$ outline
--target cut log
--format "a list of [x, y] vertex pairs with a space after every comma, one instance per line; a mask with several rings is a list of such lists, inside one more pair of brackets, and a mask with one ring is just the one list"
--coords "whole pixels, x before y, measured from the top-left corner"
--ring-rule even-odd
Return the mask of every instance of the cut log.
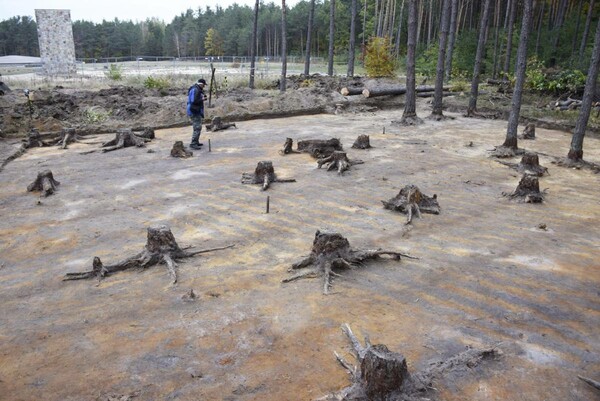
[[288, 282], [304, 278], [323, 277], [323, 294], [327, 295], [332, 285], [332, 276], [341, 276], [335, 270], [351, 268], [357, 266], [361, 266], [364, 261], [372, 259], [376, 259], [383, 255], [387, 255], [396, 260], [400, 260], [402, 256], [414, 259], [418, 259], [408, 255], [399, 252], [376, 250], [355, 250], [351, 249], [349, 242], [345, 237], [338, 233], [325, 230], [318, 230], [315, 235], [311, 252], [309, 256], [294, 264], [289, 271], [292, 272], [298, 269], [309, 268], [283, 280], [283, 282]]
[[341, 151], [334, 151], [329, 157], [320, 158], [317, 162], [319, 170], [323, 164], [327, 164], [327, 171], [336, 170], [340, 176], [344, 171], [349, 170], [350, 166], [360, 164], [364, 164], [363, 160], [349, 160], [345, 152]]
[[367, 149], [371, 148], [370, 142], [370, 138], [368, 135], [362, 134], [357, 137], [357, 138], [352, 146], [352, 148], [359, 149]]
[[151, 141], [151, 139], [145, 138], [140, 137], [133, 133], [131, 129], [118, 129], [114, 139], [110, 141], [106, 142], [101, 145], [103, 153], [120, 149], [133, 146], [140, 147], [145, 147], [145, 143]]
[[[362, 92], [363, 96], [368, 98], [391, 95], [401, 95], [406, 93], [406, 86], [385, 86], [387, 87], [382, 87], [367, 89], [366, 87]], [[435, 90], [434, 86], [419, 85], [415, 88], [416, 93], [431, 92]], [[450, 90], [450, 86], [446, 86], [442, 88], [445, 92]]]
[[187, 158], [193, 156], [193, 152], [188, 150], [187, 150], [182, 141], [176, 141], [173, 146], [171, 150], [170, 155], [173, 157], [183, 158]]
[[407, 214], [407, 219], [406, 224], [410, 224], [414, 215], [421, 219], [421, 213], [438, 214], [440, 213], [440, 208], [436, 194], [430, 197], [422, 193], [417, 186], [410, 184], [401, 189], [399, 193], [393, 198], [387, 201], [382, 201], [384, 208], [395, 211]]
[[54, 179], [53, 174], [50, 170], [46, 170], [39, 172], [35, 181], [28, 185], [27, 192], [41, 191], [40, 197], [46, 197], [54, 193], [57, 186], [61, 183]]
[[177, 282], [176, 263], [178, 259], [188, 258], [198, 254], [229, 248], [234, 245], [222, 247], [190, 252], [180, 248], [176, 241], [174, 236], [168, 226], [162, 225], [161, 226], [151, 227], [147, 228], [147, 241], [144, 250], [138, 254], [115, 264], [109, 265], [103, 265], [99, 257], [94, 257], [91, 271], [72, 273], [68, 273], [64, 276], [63, 281], [76, 280], [95, 278], [99, 280], [114, 273], [125, 270], [135, 268], [148, 268], [157, 264], [165, 264], [167, 267], [171, 276], [173, 285]]
[[49, 146], [51, 145], [47, 143], [42, 140], [39, 132], [37, 129], [33, 128], [28, 134], [27, 139], [24, 140], [25, 146], [27, 149], [37, 147], [42, 147]]
[[544, 198], [544, 193], [540, 191], [538, 178], [534, 176], [525, 174], [521, 179], [517, 187], [514, 192], [509, 194], [503, 193], [503, 195], [507, 196], [511, 199], [516, 200], [520, 202], [531, 203], [539, 203], [543, 202]]
[[283, 155], [295, 153], [301, 153], [300, 151], [294, 150], [293, 149], [293, 139], [291, 138], [286, 138], [286, 140], [284, 144], [283, 149], [278, 152], [282, 155]]
[[210, 124], [206, 124], [206, 127], [208, 131], [217, 132], [215, 131], [223, 130], [227, 129], [231, 127], [237, 128], [235, 123], [226, 123], [222, 122], [222, 118], [217, 116], [212, 118]]
[[521, 136], [519, 136], [519, 139], [527, 139], [534, 140], [535, 138], [535, 129], [536, 127], [534, 123], [527, 123], [526, 127]]
[[342, 151], [343, 149], [339, 139], [335, 138], [332, 138], [327, 140], [321, 140], [315, 139], [298, 141], [297, 146], [298, 151], [305, 153], [309, 153], [312, 157], [316, 158], [320, 158], [329, 156], [335, 151]]
[[364, 87], [345, 87], [341, 89], [340, 93], [344, 96], [350, 96], [361, 95], [363, 92]]
[[539, 164], [539, 157], [536, 153], [526, 152], [523, 156], [521, 162], [517, 164], [508, 162], [498, 161], [498, 162], [511, 168], [519, 172], [520, 173], [540, 177], [547, 173], [548, 169], [544, 167]]
[[288, 183], [289, 182], [296, 182], [296, 179], [278, 179], [274, 171], [273, 163], [270, 161], [260, 161], [257, 165], [254, 173], [243, 173], [242, 178], [242, 184], [262, 184], [262, 191], [267, 190], [272, 182]]

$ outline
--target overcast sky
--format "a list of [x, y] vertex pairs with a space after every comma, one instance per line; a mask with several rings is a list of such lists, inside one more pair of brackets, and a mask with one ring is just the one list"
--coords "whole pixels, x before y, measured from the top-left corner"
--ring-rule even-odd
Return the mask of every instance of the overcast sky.
[[[114, 19], [140, 21], [150, 18], [155, 17], [168, 23], [177, 15], [183, 13], [190, 8], [194, 10], [208, 6], [214, 9], [217, 4], [224, 8], [235, 3], [242, 5], [254, 6], [255, 0], [133, 0], [0, 0], [0, 21], [16, 16], [30, 16], [35, 19], [35, 9], [70, 9], [72, 21], [83, 20], [100, 22], [104, 19], [109, 21]], [[290, 7], [296, 4], [300, 0], [287, 0], [286, 5]], [[273, 0], [275, 4], [280, 4], [281, 0]], [[269, 4], [272, 0], [261, 0]]]

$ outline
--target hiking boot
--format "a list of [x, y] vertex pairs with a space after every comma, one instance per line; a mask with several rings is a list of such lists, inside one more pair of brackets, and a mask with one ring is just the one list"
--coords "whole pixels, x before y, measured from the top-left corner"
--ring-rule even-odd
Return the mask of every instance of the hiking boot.
[[192, 149], [199, 150], [201, 149], [201, 146], [197, 144], [191, 144], [188, 146]]

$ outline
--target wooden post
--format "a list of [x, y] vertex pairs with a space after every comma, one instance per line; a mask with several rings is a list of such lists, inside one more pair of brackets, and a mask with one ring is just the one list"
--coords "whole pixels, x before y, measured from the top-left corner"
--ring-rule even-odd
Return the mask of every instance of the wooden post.
[[266, 211], [267, 215], [269, 213], [270, 203], [270, 196], [267, 196], [266, 205]]
[[383, 128], [383, 134], [385, 134], [385, 125]]
[[210, 153], [211, 151], [211, 142], [209, 138], [208, 140], [208, 149]]
[[[212, 106], [212, 95], [214, 79], [215, 72], [216, 68], [214, 68], [212, 63], [212, 61], [210, 65], [211, 71], [211, 79], [209, 89], [209, 102], [208, 107], [211, 108]], [[215, 86], [215, 95], [216, 93], [216, 84]]]

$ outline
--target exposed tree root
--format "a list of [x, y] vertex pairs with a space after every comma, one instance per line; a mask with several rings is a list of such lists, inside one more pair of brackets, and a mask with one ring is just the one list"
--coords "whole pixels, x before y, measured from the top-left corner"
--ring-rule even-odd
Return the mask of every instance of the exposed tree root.
[[578, 375], [578, 378], [586, 383], [591, 386], [598, 390], [600, 390], [600, 382], [584, 377]]
[[293, 139], [288, 137], [285, 142], [284, 145], [283, 149], [278, 152], [282, 155], [284, 155], [296, 153], [302, 153], [302, 152], [295, 150], [293, 150]]
[[413, 126], [420, 125], [424, 123], [424, 121], [415, 114], [415, 115], [404, 116], [398, 121], [392, 121], [392, 125], [399, 126]]
[[232, 127], [237, 128], [235, 123], [223, 123], [221, 117], [215, 116], [217, 117], [213, 117], [210, 124], [206, 124], [206, 129], [209, 131], [215, 132], [220, 130], [224, 130], [229, 128]]
[[595, 173], [600, 173], [600, 165], [595, 163], [589, 162], [582, 159], [577, 160], [573, 160], [567, 157], [562, 158], [555, 158], [551, 163], [562, 167], [578, 169], [588, 169]]
[[179, 247], [169, 227], [164, 225], [154, 227], [149, 227], [147, 231], [147, 242], [143, 251], [134, 256], [117, 263], [109, 265], [103, 265], [99, 257], [94, 257], [91, 271], [72, 273], [68, 273], [64, 276], [63, 281], [97, 278], [100, 280], [105, 277], [120, 271], [135, 268], [148, 268], [154, 265], [162, 263], [166, 265], [171, 276], [173, 285], [177, 282], [176, 263], [178, 259], [188, 258], [198, 254], [229, 248], [234, 246], [233, 245], [197, 251], [189, 252]]
[[305, 153], [309, 153], [312, 157], [317, 158], [321, 158], [330, 156], [333, 152], [338, 151], [342, 151], [343, 149], [339, 139], [335, 138], [332, 138], [327, 140], [306, 140], [298, 141], [297, 146], [298, 151]]
[[35, 181], [28, 185], [27, 189], [29, 192], [36, 191], [41, 191], [40, 197], [46, 197], [54, 193], [57, 187], [60, 183], [53, 178], [53, 173], [49, 170], [46, 170], [39, 172]]
[[526, 152], [524, 149], [509, 147], [501, 145], [502, 146], [496, 146], [491, 152], [490, 156], [500, 158], [509, 158], [518, 156], [522, 155]]
[[523, 156], [521, 162], [517, 164], [513, 163], [506, 162], [498, 160], [498, 162], [511, 168], [521, 173], [540, 177], [547, 173], [548, 173], [548, 168], [544, 167], [539, 164], [539, 157], [536, 153], [526, 152]]
[[352, 148], [357, 149], [367, 149], [371, 148], [370, 141], [370, 137], [367, 135], [361, 134], [363, 135], [359, 135], [352, 146]]
[[274, 171], [273, 163], [270, 161], [262, 161], [258, 163], [254, 173], [243, 173], [242, 178], [242, 184], [262, 184], [262, 191], [267, 190], [272, 182], [288, 183], [289, 182], [296, 182], [296, 179], [278, 179]]
[[423, 194], [417, 186], [411, 184], [404, 187], [400, 191], [395, 197], [387, 201], [382, 201], [385, 208], [407, 214], [407, 220], [406, 224], [410, 224], [414, 215], [421, 219], [421, 212], [425, 213], [436, 214], [440, 214], [440, 207], [435, 193], [432, 198]]
[[475, 110], [467, 110], [467, 111], [464, 115], [464, 117], [470, 118], [489, 119], [498, 119], [502, 116], [500, 112], [494, 112], [486, 113]]
[[348, 324], [344, 324], [341, 328], [350, 341], [358, 365], [352, 365], [335, 351], [336, 359], [349, 374], [352, 384], [337, 392], [318, 399], [317, 401], [348, 401], [395, 400], [410, 401], [427, 400], [431, 398], [423, 398], [434, 389], [433, 381], [443, 377], [444, 373], [456, 370], [471, 370], [477, 366], [485, 360], [497, 358], [501, 353], [497, 348], [475, 349], [470, 349], [447, 360], [430, 363], [428, 369], [412, 374], [408, 371], [406, 359], [400, 354], [389, 350], [385, 345], [381, 344], [372, 345], [367, 335], [363, 346], [353, 332]]
[[[144, 138], [133, 133], [131, 129], [118, 129], [115, 137], [113, 140], [106, 142], [101, 145], [103, 153], [134, 146], [139, 147], [145, 147], [145, 143], [152, 140], [148, 138]], [[149, 135], [149, 132], [144, 134]]]
[[75, 142], [80, 142], [84, 139], [79, 136], [74, 128], [66, 128], [62, 130], [62, 131], [59, 139], [55, 141], [52, 145], [59, 146], [63, 149], [67, 149], [68, 144]]
[[519, 139], [532, 140], [536, 139], [535, 138], [535, 131], [536, 127], [534, 123], [528, 123], [525, 128], [525, 129], [522, 134], [518, 136]]
[[537, 177], [529, 175], [523, 175], [517, 187], [513, 193], [509, 194], [503, 193], [504, 196], [508, 196], [510, 199], [514, 199], [520, 202], [529, 203], [539, 203], [543, 202], [544, 198], [545, 192], [540, 192], [539, 187], [539, 182]]
[[28, 134], [27, 138], [24, 142], [27, 149], [35, 147], [42, 147], [51, 146], [51, 145], [43, 141], [39, 132], [37, 129], [33, 128]]
[[170, 155], [173, 157], [183, 158], [187, 158], [193, 156], [193, 152], [188, 150], [187, 150], [182, 141], [176, 141], [173, 146], [171, 150]]
[[414, 259], [418, 259], [409, 255], [397, 252], [377, 250], [352, 250], [347, 239], [340, 234], [335, 232], [318, 230], [315, 235], [311, 252], [309, 256], [292, 265], [290, 272], [300, 269], [308, 268], [283, 280], [283, 282], [288, 282], [304, 278], [308, 278], [323, 277], [323, 294], [327, 295], [332, 285], [332, 276], [341, 276], [335, 270], [351, 268], [361, 266], [364, 261], [372, 259], [377, 259], [381, 256], [386, 255], [390, 256], [396, 260], [400, 260], [402, 256]]
[[359, 164], [364, 164], [364, 161], [360, 160], [349, 160], [345, 152], [341, 151], [334, 151], [331, 155], [327, 157], [321, 158], [317, 161], [318, 165], [318, 168], [321, 168], [323, 164], [327, 164], [327, 171], [337, 170], [339, 175], [343, 174], [344, 171], [348, 170], [351, 166]]

